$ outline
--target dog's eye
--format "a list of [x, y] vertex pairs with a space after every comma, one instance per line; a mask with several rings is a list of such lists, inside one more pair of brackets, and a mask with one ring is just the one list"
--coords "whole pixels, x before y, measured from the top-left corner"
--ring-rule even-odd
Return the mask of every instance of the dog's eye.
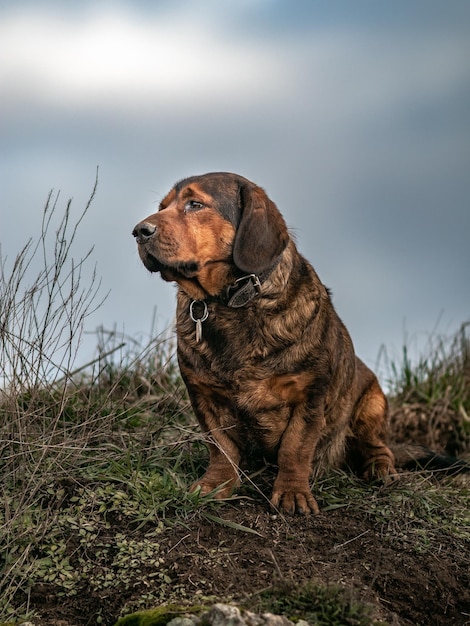
[[191, 200], [185, 203], [184, 210], [185, 213], [197, 211], [203, 208], [204, 206], [202, 203], [195, 200]]

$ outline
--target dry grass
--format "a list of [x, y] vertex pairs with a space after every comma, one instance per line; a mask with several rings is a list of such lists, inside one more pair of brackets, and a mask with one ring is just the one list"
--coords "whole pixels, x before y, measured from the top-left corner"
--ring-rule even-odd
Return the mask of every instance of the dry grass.
[[470, 457], [470, 322], [464, 322], [454, 337], [435, 336], [430, 338], [427, 353], [421, 356], [416, 364], [411, 364], [406, 346], [403, 349], [402, 363], [390, 363], [391, 376], [392, 404], [391, 418], [392, 438], [398, 442], [412, 442], [456, 456]]

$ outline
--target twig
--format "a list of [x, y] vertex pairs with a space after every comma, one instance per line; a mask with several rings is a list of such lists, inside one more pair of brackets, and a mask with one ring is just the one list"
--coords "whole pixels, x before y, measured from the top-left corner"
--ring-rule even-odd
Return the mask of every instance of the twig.
[[352, 542], [353, 542], [362, 537], [370, 532], [370, 529], [368, 529], [355, 537], [350, 539], [342, 544], [338, 544], [333, 547], [334, 552], [335, 551], [347, 545]]
[[55, 381], [58, 383], [62, 382], [65, 378], [71, 378], [80, 372], [84, 370], [98, 362], [102, 359], [106, 358], [112, 354], [126, 345], [126, 343], [122, 342], [117, 346], [108, 351], [92, 360], [77, 368], [71, 372], [66, 372], [63, 377]]

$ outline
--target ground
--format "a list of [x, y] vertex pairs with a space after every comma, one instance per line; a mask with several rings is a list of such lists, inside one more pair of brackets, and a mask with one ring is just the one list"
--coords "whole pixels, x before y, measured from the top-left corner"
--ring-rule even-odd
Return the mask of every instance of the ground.
[[[248, 494], [211, 512], [203, 508], [182, 523], [155, 526], [147, 522], [140, 528], [131, 529], [125, 517], [115, 513], [86, 558], [98, 568], [103, 561], [96, 545], [107, 546], [110, 562], [118, 558], [117, 543], [127, 536], [147, 542], [153, 537], [155, 552], [153, 561], [144, 554], [131, 583], [112, 584], [109, 589], [93, 589], [93, 573], [81, 583], [80, 593], [71, 597], [58, 597], [56, 587], [42, 583], [33, 587], [30, 599], [31, 606], [42, 617], [33, 620], [35, 626], [75, 626], [101, 623], [114, 624], [124, 606], [141, 608], [155, 606], [158, 598], [172, 602], [203, 603], [225, 600], [255, 606], [257, 594], [267, 589], [310, 582], [341, 587], [352, 600], [371, 604], [375, 620], [392, 625], [470, 625], [470, 553], [468, 539], [452, 535], [445, 526], [430, 531], [427, 525], [422, 542], [419, 533], [421, 521], [416, 519], [410, 505], [418, 481], [420, 498], [425, 480], [434, 494], [445, 488], [428, 478], [403, 476], [400, 487], [365, 486], [345, 475], [338, 475], [320, 485], [319, 501], [322, 506], [321, 515], [284, 517], [271, 511], [259, 491], [248, 488]], [[262, 490], [272, 477], [268, 470], [262, 477]], [[74, 554], [72, 549], [69, 563], [74, 564]], [[394, 529], [394, 516], [400, 527]], [[353, 501], [344, 500], [351, 493]], [[397, 506], [396, 515], [390, 510]]]
[[[43, 457], [33, 457], [29, 441], [37, 442], [33, 421], [25, 431], [25, 454], [14, 456], [19, 463], [12, 492], [5, 490], [5, 537], [0, 536], [0, 608], [0, 626], [27, 621], [36, 626], [113, 626], [120, 617], [162, 605], [210, 607], [216, 602], [229, 602], [256, 612], [269, 611], [294, 619], [306, 617], [312, 626], [370, 626], [377, 624], [395, 626], [470, 626], [470, 475], [450, 478], [426, 471], [400, 473], [400, 479], [387, 485], [366, 483], [347, 472], [332, 472], [311, 486], [320, 507], [320, 515], [283, 516], [268, 505], [276, 468], [272, 466], [251, 468], [238, 494], [226, 503], [188, 493], [188, 487], [202, 472], [207, 463], [207, 450], [188, 410], [187, 400], [172, 389], [167, 403], [150, 399], [149, 418], [140, 405], [123, 412], [121, 395], [95, 423], [105, 427], [86, 436], [81, 447], [77, 443], [74, 412], [64, 426], [64, 446], [50, 445], [39, 448]], [[412, 441], [442, 452], [454, 452], [469, 461], [468, 408], [452, 409], [446, 404], [408, 403], [392, 404], [392, 440], [397, 443]], [[36, 485], [29, 495], [27, 485]], [[174, 398], [181, 398], [181, 410]]]

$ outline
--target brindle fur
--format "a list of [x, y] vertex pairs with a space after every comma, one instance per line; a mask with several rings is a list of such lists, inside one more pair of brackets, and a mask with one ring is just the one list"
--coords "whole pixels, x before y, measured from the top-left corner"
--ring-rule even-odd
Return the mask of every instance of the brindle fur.
[[[240, 464], [258, 455], [273, 459], [279, 467], [270, 502], [284, 512], [318, 512], [318, 506], [311, 492], [308, 480], [329, 468], [349, 465], [367, 479], [395, 475], [393, 454], [385, 443], [387, 427], [387, 401], [374, 374], [356, 357], [349, 334], [333, 308], [329, 293], [308, 261], [300, 255], [279, 211], [261, 188], [241, 176], [225, 173], [213, 173], [186, 179], [178, 183], [162, 201], [158, 212], [137, 225], [134, 231], [143, 263], [151, 271], [159, 271], [164, 279], [178, 282], [176, 329], [180, 369], [199, 423], [207, 438], [211, 458], [207, 471], [191, 488], [205, 494], [219, 487], [216, 497], [225, 498], [240, 484]], [[261, 293], [241, 308], [230, 308], [222, 297], [227, 287], [239, 277], [268, 270], [273, 266], [272, 271], [262, 285]], [[198, 342], [189, 310], [192, 300], [206, 301], [209, 316], [202, 326], [202, 340]]]

